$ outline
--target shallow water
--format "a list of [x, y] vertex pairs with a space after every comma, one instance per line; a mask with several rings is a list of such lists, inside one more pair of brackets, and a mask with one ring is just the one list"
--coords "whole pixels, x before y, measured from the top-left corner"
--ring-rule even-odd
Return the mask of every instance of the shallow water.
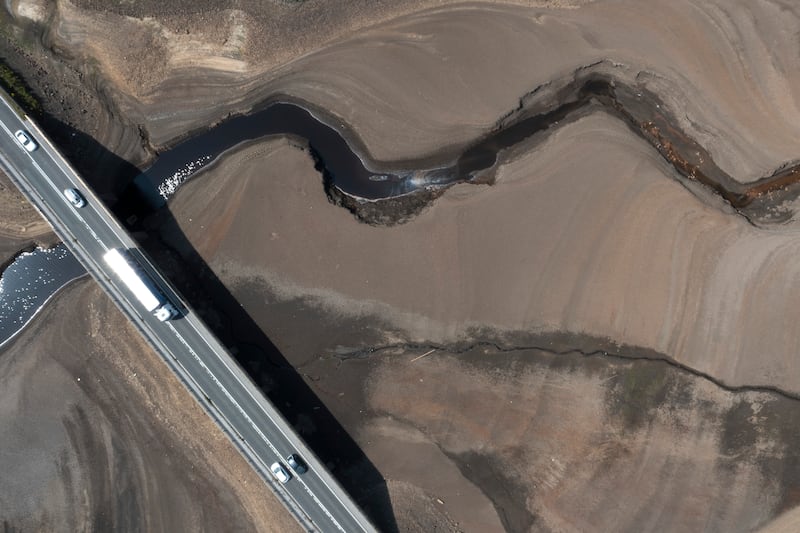
[[46, 249], [38, 248], [33, 251], [20, 254], [5, 270], [0, 277], [0, 346], [6, 343], [22, 330], [41, 309], [52, 296], [71, 281], [84, 275], [86, 271], [73, 255], [61, 244], [52, 248]]
[[241, 143], [271, 135], [292, 135], [306, 139], [312, 148], [321, 158], [327, 171], [337, 186], [351, 194], [367, 198], [379, 198], [395, 196], [414, 190], [417, 186], [410, 178], [372, 171], [365, 167], [340, 133], [298, 105], [287, 103], [277, 103], [249, 115], [234, 117], [203, 133], [188, 139], [160, 155], [153, 165], [137, 179], [138, 186], [156, 203], [162, 203], [196, 172], [212, 162], [224, 152]]

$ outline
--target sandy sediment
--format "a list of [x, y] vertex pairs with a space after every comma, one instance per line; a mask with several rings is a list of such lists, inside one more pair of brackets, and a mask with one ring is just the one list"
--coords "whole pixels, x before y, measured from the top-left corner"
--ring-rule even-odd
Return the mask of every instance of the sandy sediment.
[[[444, 473], [455, 467], [493, 502], [505, 531], [751, 531], [794, 504], [794, 452], [799, 436], [784, 425], [796, 407], [796, 401], [760, 393], [733, 394], [656, 362], [588, 361], [578, 354], [553, 355], [530, 350], [501, 354], [490, 348], [478, 348], [456, 356], [441, 351], [413, 362], [416, 352], [397, 353], [384, 357], [369, 377], [367, 405], [375, 415], [363, 425], [362, 435], [376, 464], [393, 464], [392, 456], [417, 456], [418, 451], [433, 446], [432, 459], [421, 453], [422, 469]], [[471, 484], [448, 485], [446, 473], [440, 478], [411, 467], [402, 472], [387, 467], [387, 475], [414, 480], [469, 530], [498, 530], [491, 522], [480, 520], [481, 503], [471, 503], [467, 492], [454, 490]]]
[[18, 240], [43, 238], [52, 232], [51, 226], [39, 215], [37, 210], [33, 207], [12, 183], [5, 174], [0, 173], [0, 204], [2, 211], [0, 215], [0, 238], [9, 242]]
[[4, 474], [0, 492], [0, 515], [7, 531], [45, 530], [49, 531], [114, 530], [180, 531], [195, 530], [292, 531], [296, 523], [219, 430], [104, 295], [92, 282], [77, 282], [60, 294], [0, 357], [2, 401], [0, 411], [0, 460]]
[[460, 185], [448, 191], [435, 205], [406, 225], [390, 228], [365, 226], [328, 202], [307, 155], [283, 141], [254, 145], [187, 185], [171, 205], [188, 239], [225, 281], [257, 277], [272, 285], [279, 294], [308, 296], [345, 314], [374, 313], [395, 325], [413, 339], [444, 343], [466, 338], [484, 326], [508, 332], [575, 332], [654, 350], [732, 385], [769, 385], [797, 392], [799, 366], [795, 364], [791, 306], [796, 299], [798, 272], [792, 259], [799, 246], [795, 229], [759, 230], [712, 198], [704, 202], [668, 176], [671, 170], [662, 159], [618, 121], [600, 112], [563, 128], [544, 143], [501, 168], [495, 186]]

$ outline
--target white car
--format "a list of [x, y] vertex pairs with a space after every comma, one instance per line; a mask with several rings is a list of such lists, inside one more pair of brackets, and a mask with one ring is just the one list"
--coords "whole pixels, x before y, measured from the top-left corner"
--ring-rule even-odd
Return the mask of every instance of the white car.
[[71, 204], [77, 208], [81, 208], [86, 205], [86, 201], [82, 194], [76, 189], [72, 188], [68, 188], [63, 191], [64, 196]]
[[276, 462], [271, 465], [270, 469], [277, 479], [283, 484], [287, 483], [292, 477], [290, 473], [278, 462]]
[[37, 143], [34, 141], [29, 133], [23, 130], [19, 130], [15, 132], [15, 136], [19, 143], [29, 152], [35, 151], [38, 147]]

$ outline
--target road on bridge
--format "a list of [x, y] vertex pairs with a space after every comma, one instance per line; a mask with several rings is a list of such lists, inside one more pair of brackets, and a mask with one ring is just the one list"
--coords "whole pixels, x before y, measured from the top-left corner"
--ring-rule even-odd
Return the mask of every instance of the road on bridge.
[[[206, 409], [304, 527], [318, 531], [367, 532], [375, 529], [352, 500], [233, 359], [230, 354], [141, 252], [133, 239], [32, 121], [17, 111], [4, 98], [0, 98], [0, 163], [15, 183], [53, 226], [56, 232]], [[162, 323], [141, 308], [132, 294], [102, 260], [103, 254], [111, 248], [128, 248], [168, 297], [183, 310], [182, 317]], [[279, 460], [285, 465], [285, 457], [296, 452], [308, 463], [309, 471], [302, 475], [294, 474], [287, 484], [278, 483], [269, 471], [269, 465]], [[66, 201], [62, 190], [67, 188], [76, 188], [86, 197], [87, 206], [76, 209]], [[40, 146], [32, 152], [26, 151], [14, 137], [14, 131], [27, 130]]]

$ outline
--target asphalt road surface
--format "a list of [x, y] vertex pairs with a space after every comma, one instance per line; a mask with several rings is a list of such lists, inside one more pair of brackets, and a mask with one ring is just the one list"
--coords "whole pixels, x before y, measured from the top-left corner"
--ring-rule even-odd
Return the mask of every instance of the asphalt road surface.
[[[136, 243], [35, 125], [12, 107], [4, 98], [0, 99], [0, 164], [51, 224], [65, 243], [121, 308], [237, 446], [303, 526], [311, 530], [353, 532], [376, 530], [352, 500], [246, 375], [194, 312], [181, 301], [173, 289], [136, 247]], [[111, 248], [128, 248], [165, 293], [182, 311], [182, 317], [162, 323], [145, 311], [126, 287], [104, 263], [101, 256]], [[291, 453], [298, 453], [309, 466], [309, 471], [301, 476], [293, 473], [284, 460]], [[39, 146], [34, 152], [26, 152], [13, 135], [19, 128], [28, 131]], [[65, 198], [62, 191], [67, 188], [77, 188], [85, 197], [89, 205], [75, 209]], [[278, 483], [269, 470], [269, 466], [279, 460], [294, 477], [285, 484]]]

